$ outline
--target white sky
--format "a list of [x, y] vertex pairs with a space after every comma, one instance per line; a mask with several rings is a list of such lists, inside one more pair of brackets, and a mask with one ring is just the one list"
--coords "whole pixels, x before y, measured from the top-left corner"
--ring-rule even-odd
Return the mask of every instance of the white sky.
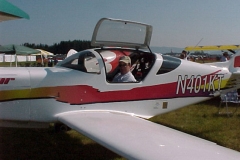
[[23, 19], [1, 22], [0, 25], [0, 45], [11, 44], [21, 44], [26, 43], [45, 44], [52, 45], [61, 41], [76, 40], [91, 40], [92, 33], [96, 23], [101, 18], [105, 17], [130, 20], [146, 23], [153, 26], [153, 32], [151, 46], [156, 46], [179, 47], [183, 48], [191, 45], [196, 46], [201, 39], [200, 45], [212, 45], [235, 44], [240, 44], [240, 1], [238, 0], [151, 0], [7, 0], [21, 9], [30, 15], [30, 20]]

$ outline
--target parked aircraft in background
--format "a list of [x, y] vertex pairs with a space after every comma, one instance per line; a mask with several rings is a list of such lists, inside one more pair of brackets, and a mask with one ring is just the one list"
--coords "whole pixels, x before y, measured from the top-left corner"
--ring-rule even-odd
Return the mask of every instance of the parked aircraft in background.
[[[169, 128], [146, 120], [145, 119], [218, 96], [223, 92], [239, 87], [239, 78], [240, 54], [235, 55], [230, 61], [222, 63], [222, 66], [217, 67], [213, 65], [201, 64], [151, 52], [149, 47], [152, 31], [152, 26], [142, 23], [120, 20], [103, 18], [96, 25], [92, 38], [92, 46], [100, 47], [79, 52], [58, 63], [55, 67], [47, 68], [0, 67], [0, 121], [2, 126], [23, 127], [35, 127], [54, 122], [61, 122], [99, 143], [107, 148], [128, 159], [175, 159], [214, 160], [239, 159], [240, 153], [236, 151], [222, 147], [216, 144]], [[138, 82], [118, 83], [110, 82], [119, 70], [118, 65], [119, 58], [125, 55], [130, 56], [132, 64], [132, 73]], [[141, 50], [148, 47], [149, 51]]]
[[214, 51], [218, 50], [220, 51], [227, 50], [231, 52], [236, 53], [232, 51], [236, 50], [240, 50], [240, 45], [212, 45], [210, 46], [188, 46], [184, 49], [187, 51], [207, 51], [205, 50], [210, 51]]
[[[188, 52], [188, 57], [193, 58], [199, 58], [203, 60], [204, 63], [204, 60], [211, 61], [220, 61], [221, 57], [224, 52], [228, 52], [227, 53], [229, 57], [230, 58], [233, 54], [237, 53], [240, 49], [240, 45], [211, 45], [207, 46], [186, 46], [184, 50]], [[206, 53], [203, 53], [203, 52], [207, 52], [205, 51], [213, 53], [209, 57], [205, 56], [204, 58], [204, 54], [206, 55]], [[202, 51], [201, 55], [200, 55], [198, 54]], [[215, 55], [215, 59], [213, 59], [214, 56], [212, 55]], [[199, 56], [196, 56], [196, 52], [198, 55]], [[194, 51], [195, 53], [193, 53]]]

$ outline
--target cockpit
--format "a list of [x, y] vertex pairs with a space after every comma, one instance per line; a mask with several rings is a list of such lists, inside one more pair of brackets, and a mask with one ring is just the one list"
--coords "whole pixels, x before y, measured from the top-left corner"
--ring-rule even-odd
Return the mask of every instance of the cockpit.
[[[104, 49], [100, 48], [102, 49], [88, 50], [82, 51], [75, 54], [69, 57], [56, 65], [58, 66], [65, 67], [87, 73], [96, 74], [101, 74], [101, 70], [99, 64], [99, 63], [103, 63], [105, 68], [106, 76], [106, 81], [111, 82], [116, 74], [119, 72], [118, 62], [120, 57], [127, 55], [131, 58], [131, 71], [133, 75], [138, 82], [143, 81], [153, 66], [156, 60], [156, 56], [155, 54], [140, 50], [127, 49], [111, 48]], [[177, 58], [169, 56], [162, 55], [162, 63], [157, 72], [156, 75], [160, 75], [165, 74], [174, 70], [181, 64], [181, 60]], [[92, 51], [96, 52], [100, 55], [101, 59], [99, 62], [96, 56]]]
[[[120, 71], [118, 66], [120, 57], [125, 56], [129, 56], [131, 60], [131, 66], [130, 70], [133, 75], [138, 82], [143, 81], [147, 75], [158, 59], [158, 65], [159, 69], [156, 73], [156, 75], [160, 75], [165, 74], [175, 69], [180, 65], [181, 61], [180, 59], [168, 57], [163, 55], [161, 56], [157, 54], [152, 53], [149, 47], [151, 37], [152, 33], [152, 26], [145, 24], [136, 22], [126, 21], [115, 19], [104, 18], [99, 21], [95, 27], [92, 38], [91, 45], [99, 48], [82, 51], [71, 56], [66, 59], [58, 64], [58, 66], [69, 68], [86, 73], [95, 74], [103, 74], [100, 72], [105, 72], [107, 82], [112, 82], [115, 75]], [[146, 48], [148, 48], [150, 52], [145, 51]]]
[[101, 70], [99, 66], [99, 63], [103, 63], [105, 67], [106, 76], [107, 82], [111, 82], [113, 78], [119, 71], [118, 64], [120, 56], [121, 57], [125, 55], [129, 56], [131, 59], [131, 71], [137, 81], [142, 81], [146, 76], [152, 67], [156, 59], [155, 55], [150, 53], [138, 50], [124, 49], [120, 49], [113, 48], [109, 49], [97, 49], [93, 50], [96, 51], [101, 57], [103, 62], [99, 62], [94, 53], [89, 50], [83, 51], [69, 57], [57, 65], [58, 66], [69, 68], [83, 72], [88, 73], [96, 74], [100, 74]]

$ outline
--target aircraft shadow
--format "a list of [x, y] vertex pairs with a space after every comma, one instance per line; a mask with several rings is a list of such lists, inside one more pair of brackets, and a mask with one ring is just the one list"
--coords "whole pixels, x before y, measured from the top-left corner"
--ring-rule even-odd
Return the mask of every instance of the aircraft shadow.
[[[0, 128], [0, 159], [3, 160], [16, 159], [20, 160], [31, 159], [39, 160], [46, 159], [44, 160], [60, 159], [58, 160], [65, 159], [63, 160], [69, 159], [73, 160], [86, 159], [100, 160], [102, 159], [106, 160], [107, 159], [121, 159], [121, 157], [107, 149], [96, 143], [90, 140], [84, 136], [74, 131], [63, 132], [55, 133], [53, 126], [48, 129], [27, 129], [5, 128]], [[86, 144], [82, 143], [85, 141], [89, 142]]]

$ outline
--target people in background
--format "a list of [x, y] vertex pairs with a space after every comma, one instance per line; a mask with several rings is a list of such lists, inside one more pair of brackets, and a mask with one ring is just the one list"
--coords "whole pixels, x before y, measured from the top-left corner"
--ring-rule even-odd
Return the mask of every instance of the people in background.
[[184, 49], [180, 55], [180, 58], [183, 59], [187, 60], [187, 53]]
[[54, 60], [54, 64], [55, 66], [58, 62], [57, 58], [55, 56]]
[[48, 67], [53, 67], [53, 60], [51, 56], [48, 60]]
[[224, 52], [223, 55], [220, 60], [222, 62], [224, 62], [228, 60], [228, 52]]
[[130, 70], [131, 66], [131, 60], [129, 56], [124, 56], [120, 58], [119, 61], [119, 66], [120, 72], [114, 77], [112, 82], [136, 82], [136, 80], [134, 76], [132, 74]]

